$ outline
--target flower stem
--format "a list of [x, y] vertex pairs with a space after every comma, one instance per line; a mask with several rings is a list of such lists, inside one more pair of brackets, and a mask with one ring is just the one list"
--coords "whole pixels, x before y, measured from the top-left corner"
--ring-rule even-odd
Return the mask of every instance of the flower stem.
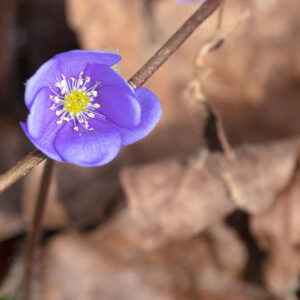
[[138, 72], [133, 75], [129, 81], [134, 87], [139, 87], [143, 85], [161, 66], [165, 62], [183, 43], [197, 28], [201, 24], [219, 7], [223, 0], [208, 0], [202, 5], [200, 7], [171, 37], [148, 61]]
[[37, 149], [36, 149], [29, 153], [13, 167], [4, 173], [0, 175], [0, 194], [3, 192], [22, 177], [24, 176], [31, 171], [31, 170], [45, 159], [46, 159], [46, 156]]
[[22, 293], [21, 300], [30, 300], [32, 297], [32, 280], [34, 271], [34, 267], [39, 246], [41, 236], [42, 228], [42, 221], [45, 209], [47, 196], [51, 180], [52, 170], [53, 172], [54, 161], [50, 159], [47, 159], [44, 168], [36, 201], [33, 219], [30, 230], [28, 238], [27, 250], [26, 255], [24, 269], [24, 277]]
[[[162, 65], [179, 47], [196, 29], [203, 22], [219, 7], [223, 0], [207, 0], [174, 34], [153, 56], [145, 65], [141, 67], [139, 71], [134, 75], [131, 78], [128, 82], [135, 87], [139, 87], [143, 85]], [[36, 149], [28, 154], [13, 167], [11, 169], [0, 175], [0, 194], [10, 187], [13, 184], [31, 171], [36, 166], [46, 158], [46, 156], [38, 150]]]

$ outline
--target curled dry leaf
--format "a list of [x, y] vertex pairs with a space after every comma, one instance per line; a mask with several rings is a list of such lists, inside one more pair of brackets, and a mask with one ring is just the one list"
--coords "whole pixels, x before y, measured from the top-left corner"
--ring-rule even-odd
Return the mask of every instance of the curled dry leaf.
[[237, 232], [227, 225], [222, 222], [221, 223], [217, 223], [209, 227], [206, 232], [206, 236], [210, 245], [212, 253], [214, 254], [216, 262], [220, 269], [225, 270], [234, 277], [241, 275], [245, 268], [248, 257], [247, 249], [237, 235]]
[[300, 252], [299, 248], [300, 242], [300, 226], [299, 222], [300, 218], [300, 170], [299, 164], [290, 182], [278, 196], [276, 200], [270, 208], [270, 209], [261, 214], [253, 216], [251, 223], [253, 233], [257, 239], [260, 245], [268, 254], [264, 272], [266, 282], [270, 290], [280, 296], [286, 296], [295, 292], [298, 287], [298, 277], [300, 274], [300, 266], [299, 262]]
[[[51, 243], [46, 253], [45, 260], [45, 274], [43, 282], [43, 299], [48, 300], [82, 299], [91, 300], [97, 299], [116, 300], [138, 299], [141, 300], [164, 299], [177, 299], [169, 296], [169, 294], [176, 291], [181, 295], [181, 299], [184, 299], [183, 294], [188, 283], [184, 275], [178, 272], [172, 274], [166, 267], [152, 265], [142, 260], [138, 257], [132, 261], [125, 261], [111, 255], [100, 250], [96, 251], [88, 242], [82, 238], [71, 236], [62, 236]], [[174, 280], [178, 284], [175, 288]], [[77, 278], [81, 278], [79, 282]]]
[[125, 168], [121, 173], [121, 181], [129, 201], [128, 214], [133, 231], [140, 232], [141, 241], [147, 241], [147, 247], [155, 247], [171, 241], [189, 238], [202, 231], [209, 226], [217, 222], [236, 208], [241, 208], [251, 213], [257, 213], [262, 212], [269, 208], [278, 193], [289, 181], [294, 169], [299, 140], [290, 140], [282, 142], [254, 146], [246, 145], [236, 150], [236, 158], [233, 162], [228, 160], [220, 153], [211, 153], [191, 161], [189, 165], [185, 166], [176, 160], [153, 164], [146, 166]]
[[234, 144], [257, 142], [262, 142], [299, 134], [299, 115], [300, 105], [299, 98], [300, 94], [297, 83], [300, 77], [299, 50], [300, 40], [298, 32], [299, 20], [300, 7], [297, 0], [287, 0], [283, 2], [278, 0], [262, 1], [258, 0], [248, 1], [240, 1], [230, 0], [225, 2], [225, 11], [222, 28], [230, 28], [239, 18], [246, 9], [250, 9], [251, 15], [245, 22], [241, 23], [237, 30], [226, 39], [224, 45], [218, 50], [207, 55], [205, 65], [213, 70], [212, 74], [203, 82], [203, 90], [222, 117], [224, 127], [230, 142]]
[[145, 300], [160, 299], [164, 300], [217, 299], [227, 300], [232, 299], [251, 300], [270, 299], [268, 293], [258, 287], [250, 285], [228, 276], [225, 269], [220, 269], [216, 264], [210, 244], [204, 236], [196, 237], [187, 241], [181, 241], [155, 251], [144, 251], [135, 252], [133, 248], [125, 248], [122, 239], [118, 243], [118, 251], [110, 242], [111, 235], [101, 240], [95, 240], [93, 236], [80, 236], [68, 233], [53, 239], [46, 249], [44, 257], [44, 275], [42, 279], [42, 299], [49, 300], [83, 299], [90, 300], [102, 299], [111, 300], [130, 300], [134, 299]]

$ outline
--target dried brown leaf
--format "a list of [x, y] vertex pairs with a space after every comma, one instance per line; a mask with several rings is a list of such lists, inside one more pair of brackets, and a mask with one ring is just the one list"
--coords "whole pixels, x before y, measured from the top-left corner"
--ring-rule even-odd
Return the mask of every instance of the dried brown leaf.
[[166, 242], [188, 238], [196, 234], [222, 219], [236, 208], [241, 208], [252, 213], [260, 213], [266, 210], [271, 205], [279, 191], [286, 185], [293, 173], [299, 141], [290, 141], [258, 146], [247, 145], [236, 150], [236, 159], [232, 161], [227, 160], [222, 154], [216, 153], [205, 155], [198, 159], [191, 161], [189, 165], [185, 167], [176, 160], [139, 167], [129, 167], [124, 169], [121, 174], [121, 181], [129, 200], [129, 218], [134, 225], [135, 231], [142, 231], [141, 240], [150, 238], [152, 245], [148, 240], [147, 247], [154, 247]]
[[286, 296], [295, 292], [298, 286], [298, 277], [300, 273], [299, 256], [300, 233], [299, 228], [300, 208], [299, 204], [300, 194], [300, 170], [298, 166], [291, 180], [278, 196], [276, 200], [270, 208], [270, 209], [261, 214], [254, 216], [251, 222], [253, 234], [255, 235], [262, 248], [267, 251], [268, 255], [265, 267], [265, 279], [269, 289], [279, 296]]
[[247, 262], [248, 256], [247, 250], [244, 244], [240, 239], [237, 234], [238, 233], [224, 223], [218, 223], [211, 226], [207, 229], [206, 233], [212, 253], [214, 254], [216, 262], [220, 269], [225, 270], [229, 274], [230, 274], [234, 277], [241, 275], [245, 268]]
[[54, 239], [47, 247], [44, 258], [44, 274], [42, 278], [42, 298], [46, 300], [75, 300], [79, 299], [94, 300], [98, 299], [115, 300], [130, 300], [134, 299], [143, 300], [161, 299], [166, 300], [215, 299], [233, 299], [250, 300], [270, 299], [269, 295], [262, 289], [228, 277], [226, 273], [219, 271], [214, 262], [207, 239], [199, 237], [184, 242], [180, 242], [159, 250], [148, 252], [137, 252], [133, 255], [125, 255], [124, 251], [130, 252], [134, 249], [123, 248], [123, 242], [119, 240], [119, 251], [110, 248], [109, 236], [101, 241], [95, 242], [86, 237], [70, 234], [65, 234]]

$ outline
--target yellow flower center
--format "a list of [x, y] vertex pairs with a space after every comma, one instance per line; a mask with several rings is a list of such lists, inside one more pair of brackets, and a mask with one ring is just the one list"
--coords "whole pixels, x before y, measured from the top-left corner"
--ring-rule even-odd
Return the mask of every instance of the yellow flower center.
[[79, 131], [78, 125], [87, 130], [92, 130], [94, 129], [89, 127], [89, 119], [95, 118], [95, 116], [103, 118], [106, 117], [96, 110], [102, 106], [94, 100], [98, 97], [98, 91], [96, 90], [100, 82], [96, 82], [89, 87], [85, 87], [87, 83], [91, 82], [91, 77], [83, 77], [84, 73], [80, 72], [78, 78], [66, 78], [62, 73], [61, 75], [62, 79], [57, 79], [55, 86], [61, 91], [57, 92], [50, 87], [52, 93], [49, 95], [49, 99], [54, 102], [50, 109], [55, 111], [55, 114], [60, 118], [55, 122], [59, 125], [65, 121], [67, 122], [72, 121], [74, 125], [73, 128], [75, 131]]
[[87, 105], [90, 103], [90, 100], [87, 93], [84, 91], [80, 91], [72, 90], [68, 95], [64, 97], [65, 101], [64, 105], [64, 109], [68, 111], [71, 115], [75, 115], [80, 112], [85, 112], [86, 110]]

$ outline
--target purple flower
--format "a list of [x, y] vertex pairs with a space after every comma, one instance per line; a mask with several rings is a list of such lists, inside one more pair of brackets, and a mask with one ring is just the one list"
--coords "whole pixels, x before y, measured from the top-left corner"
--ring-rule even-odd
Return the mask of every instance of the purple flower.
[[111, 67], [120, 61], [121, 57], [116, 54], [99, 51], [74, 50], [57, 55], [42, 65], [32, 77], [26, 82], [25, 103], [30, 111], [26, 123], [21, 123], [23, 130], [32, 143], [46, 155], [52, 159], [71, 163], [82, 166], [98, 166], [106, 164], [116, 157], [122, 146], [128, 145], [143, 138], [155, 127], [161, 116], [161, 106], [156, 96], [146, 88], [133, 88], [117, 73]]

